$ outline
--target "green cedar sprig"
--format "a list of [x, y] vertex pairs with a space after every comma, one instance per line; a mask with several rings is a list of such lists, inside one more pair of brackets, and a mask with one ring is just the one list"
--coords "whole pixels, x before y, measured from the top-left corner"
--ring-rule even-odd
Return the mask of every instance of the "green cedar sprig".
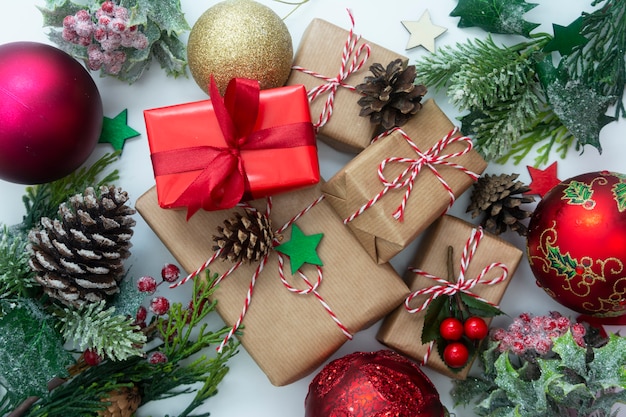
[[[40, 417], [56, 415], [94, 415], [108, 405], [106, 398], [110, 392], [125, 387], [138, 387], [142, 405], [151, 401], [160, 400], [194, 392], [195, 396], [178, 417], [187, 417], [210, 397], [216, 395], [218, 386], [228, 371], [227, 361], [237, 353], [238, 344], [232, 341], [227, 344], [222, 351], [206, 355], [199, 352], [220, 341], [230, 329], [224, 326], [216, 331], [208, 331], [206, 320], [210, 314], [214, 313], [216, 304], [208, 299], [214, 292], [213, 284], [217, 274], [211, 275], [207, 269], [206, 279], [195, 278], [192, 301], [193, 309], [182, 308], [182, 303], [173, 303], [167, 317], [159, 317], [144, 330], [149, 333], [157, 329], [157, 334], [163, 336], [168, 335], [167, 342], [152, 349], [147, 354], [157, 350], [169, 354], [167, 362], [152, 364], [144, 357], [134, 356], [121, 361], [105, 360], [97, 366], [89, 367], [77, 373], [68, 381], [52, 390], [49, 395], [43, 397], [22, 415], [26, 417]], [[194, 417], [208, 416], [210, 413], [193, 414]], [[198, 383], [203, 385], [199, 388], [195, 388]], [[193, 337], [198, 329], [198, 337]]]
[[52, 182], [26, 187], [26, 193], [22, 198], [26, 209], [26, 213], [21, 224], [21, 229], [26, 232], [38, 225], [42, 217], [57, 218], [59, 205], [75, 194], [82, 193], [89, 185], [97, 189], [102, 185], [110, 185], [119, 179], [119, 171], [116, 169], [103, 176], [104, 171], [118, 159], [120, 152], [113, 152], [102, 157], [89, 167], [82, 167], [67, 176]]
[[144, 356], [142, 348], [148, 339], [133, 322], [134, 318], [124, 315], [116, 314], [116, 309], [112, 307], [107, 308], [104, 300], [97, 303], [88, 303], [78, 308], [65, 307], [58, 318], [61, 333], [65, 340], [71, 342], [81, 350], [88, 348], [94, 349], [99, 355], [115, 360], [123, 360], [133, 356]]
[[500, 352], [496, 341], [490, 340], [481, 355], [482, 374], [478, 377], [471, 376], [463, 381], [455, 381], [452, 393], [456, 405], [472, 405], [475, 413], [479, 416], [551, 417], [557, 415], [575, 415], [579, 417], [604, 416], [613, 416], [612, 407], [617, 403], [626, 403], [626, 379], [624, 375], [624, 364], [626, 360], [626, 338], [611, 334], [604, 345], [582, 347], [577, 344], [570, 331], [556, 338], [555, 337], [551, 355], [535, 358], [532, 363], [523, 358]]

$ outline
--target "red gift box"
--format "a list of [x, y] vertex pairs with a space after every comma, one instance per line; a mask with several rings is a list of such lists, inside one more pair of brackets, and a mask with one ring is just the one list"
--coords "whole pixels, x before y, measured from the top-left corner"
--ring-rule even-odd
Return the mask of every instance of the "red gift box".
[[241, 201], [264, 197], [319, 183], [320, 176], [316, 142], [305, 88], [301, 85], [290, 86], [260, 91], [257, 80], [235, 79], [229, 83], [223, 99], [212, 82], [211, 100], [207, 100], [147, 110], [144, 113], [156, 184], [159, 205], [163, 208], [188, 207], [188, 217], [201, 208], [209, 211], [232, 208]]

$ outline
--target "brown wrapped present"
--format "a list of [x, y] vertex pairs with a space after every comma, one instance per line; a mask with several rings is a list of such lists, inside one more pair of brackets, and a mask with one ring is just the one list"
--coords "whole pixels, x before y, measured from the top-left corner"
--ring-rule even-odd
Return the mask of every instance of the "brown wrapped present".
[[[389, 347], [425, 364], [443, 374], [459, 379], [464, 379], [469, 371], [472, 361], [457, 372], [449, 368], [438, 355], [436, 346], [430, 344], [422, 344], [421, 340], [428, 303], [440, 296], [444, 296], [444, 290], [451, 294], [462, 290], [494, 305], [499, 303], [517, 268], [523, 253], [520, 249], [496, 236], [483, 231], [469, 223], [455, 217], [444, 215], [428, 229], [406, 276], [405, 280], [413, 292], [403, 305], [398, 308], [385, 319], [377, 335], [379, 341]], [[448, 275], [448, 246], [453, 248], [453, 264], [456, 283], [443, 283]], [[438, 282], [432, 277], [424, 276], [428, 274], [439, 278]], [[419, 269], [423, 273], [416, 273], [413, 268]], [[471, 252], [475, 243], [475, 252]], [[488, 324], [491, 319], [484, 319]]]
[[384, 66], [397, 59], [402, 59], [406, 63], [408, 58], [358, 37], [352, 31], [348, 31], [321, 19], [313, 19], [304, 33], [294, 59], [294, 66], [286, 85], [303, 84], [309, 93], [311, 104], [311, 117], [314, 124], [319, 127], [319, 139], [340, 151], [357, 153], [368, 146], [376, 131], [376, 125], [372, 124], [369, 118], [358, 116], [361, 108], [357, 102], [362, 95], [353, 89], [359, 84], [363, 83], [366, 76], [371, 75], [370, 66], [377, 63]]
[[[285, 268], [279, 268], [282, 257], [278, 251], [271, 250], [259, 275], [255, 276], [259, 263], [243, 263], [220, 282], [214, 296], [218, 300], [217, 311], [227, 324], [235, 326], [241, 316], [253, 276], [256, 278], [249, 307], [243, 319], [243, 334], [239, 339], [244, 347], [268, 377], [272, 384], [279, 386], [291, 383], [311, 373], [348, 340], [349, 336], [381, 319], [398, 306], [409, 293], [407, 286], [390, 265], [376, 265], [361, 248], [323, 197], [319, 185], [273, 196], [270, 217], [271, 223], [282, 237], [282, 242], [289, 242], [295, 230], [300, 230], [305, 235], [323, 234], [316, 251], [324, 266], [305, 264], [299, 269], [309, 278], [310, 286], [305, 283], [298, 273], [292, 275], [288, 266], [292, 260], [285, 258]], [[215, 253], [213, 236], [218, 235], [217, 227], [243, 209], [238, 207], [231, 210], [213, 211], [199, 211], [187, 222], [185, 211], [159, 208], [156, 191], [153, 187], [137, 200], [136, 208], [184, 269], [190, 273], [201, 267]], [[212, 273], [223, 274], [234, 265], [230, 262], [217, 259], [207, 266]], [[314, 205], [295, 221], [298, 228], [290, 227], [279, 230], [310, 204]], [[251, 201], [252, 206], [265, 213], [267, 203], [265, 199]], [[281, 281], [280, 270], [285, 278], [285, 284]], [[321, 282], [317, 280], [321, 271]]]
[[374, 260], [380, 263], [385, 263], [411, 243], [422, 231], [446, 211], [454, 199], [470, 187], [487, 165], [483, 158], [472, 148], [470, 139], [457, 136], [453, 125], [432, 99], [425, 102], [423, 109], [401, 129], [394, 130], [387, 136], [380, 139], [354, 158], [324, 185], [322, 189], [328, 200]]

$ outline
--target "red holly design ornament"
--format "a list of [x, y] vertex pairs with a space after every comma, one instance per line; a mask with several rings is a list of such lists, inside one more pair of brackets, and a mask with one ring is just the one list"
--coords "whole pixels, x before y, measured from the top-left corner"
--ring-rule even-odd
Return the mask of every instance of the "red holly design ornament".
[[382, 350], [375, 352], [356, 352], [333, 361], [324, 367], [311, 383], [305, 402], [305, 417], [374, 417], [383, 416], [412, 417], [441, 417], [449, 414], [440, 401], [438, 392], [433, 384], [417, 365], [404, 357], [390, 350]]
[[575, 311], [594, 317], [616, 317], [626, 313], [626, 175], [605, 171], [581, 174], [564, 181], [550, 190], [537, 206], [530, 221], [527, 242], [528, 259], [538, 284], [559, 303]]

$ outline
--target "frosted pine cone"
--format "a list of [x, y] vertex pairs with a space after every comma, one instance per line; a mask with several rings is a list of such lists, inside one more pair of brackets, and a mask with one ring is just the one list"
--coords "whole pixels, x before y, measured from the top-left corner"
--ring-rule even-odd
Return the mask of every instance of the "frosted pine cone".
[[30, 266], [36, 273], [35, 277], [49, 296], [69, 306], [79, 306], [87, 302], [97, 302], [119, 291], [118, 284], [124, 276], [123, 262], [130, 254], [132, 228], [135, 224], [133, 217], [135, 210], [127, 205], [128, 197], [127, 193], [113, 186], [102, 186], [98, 193], [91, 187], [86, 189], [84, 193], [73, 196], [68, 203], [64, 203], [59, 206], [59, 219], [42, 218], [40, 228], [31, 230], [29, 234], [31, 255]]

